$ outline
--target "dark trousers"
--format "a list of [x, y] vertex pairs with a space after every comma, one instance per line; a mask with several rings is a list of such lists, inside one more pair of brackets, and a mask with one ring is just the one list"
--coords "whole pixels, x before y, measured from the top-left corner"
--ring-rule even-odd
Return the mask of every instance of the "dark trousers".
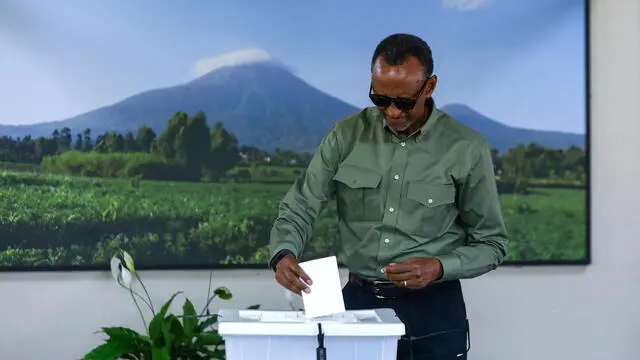
[[452, 281], [431, 285], [422, 290], [400, 292], [382, 299], [379, 292], [377, 296], [371, 288], [350, 280], [343, 289], [343, 293], [346, 309], [350, 310], [384, 308], [390, 308], [394, 310], [401, 321], [405, 324], [406, 332], [398, 344], [397, 360], [466, 360], [469, 346], [469, 330], [464, 299], [459, 281]]

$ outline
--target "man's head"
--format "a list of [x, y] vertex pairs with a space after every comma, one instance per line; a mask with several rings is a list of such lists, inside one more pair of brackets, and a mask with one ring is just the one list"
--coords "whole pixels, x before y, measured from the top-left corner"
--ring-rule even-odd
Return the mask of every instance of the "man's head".
[[418, 37], [407, 34], [393, 34], [382, 40], [375, 49], [371, 64], [372, 77], [370, 93], [370, 98], [382, 113], [389, 127], [397, 132], [405, 134], [415, 131], [423, 125], [428, 113], [427, 103], [436, 87], [437, 78], [433, 73], [433, 61], [430, 47], [427, 43]]

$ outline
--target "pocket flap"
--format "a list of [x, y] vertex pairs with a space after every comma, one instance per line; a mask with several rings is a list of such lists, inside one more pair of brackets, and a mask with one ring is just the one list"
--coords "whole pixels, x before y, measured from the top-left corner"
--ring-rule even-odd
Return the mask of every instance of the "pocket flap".
[[382, 175], [372, 170], [356, 166], [343, 164], [338, 169], [332, 180], [340, 182], [351, 188], [377, 188], [381, 181]]
[[448, 204], [455, 202], [456, 190], [454, 184], [436, 184], [423, 181], [414, 181], [409, 183], [407, 191], [407, 198], [418, 202], [428, 207], [433, 207]]

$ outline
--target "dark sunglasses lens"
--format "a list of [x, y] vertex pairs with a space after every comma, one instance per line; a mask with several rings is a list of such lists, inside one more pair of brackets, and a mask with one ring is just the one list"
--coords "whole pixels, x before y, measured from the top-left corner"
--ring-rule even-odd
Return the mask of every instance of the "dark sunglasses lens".
[[390, 106], [391, 102], [390, 103], [389, 99], [380, 96], [374, 95], [370, 95], [370, 98], [372, 102], [375, 106], [382, 107], [386, 107]]
[[398, 109], [398, 110], [405, 111], [412, 110], [415, 106], [415, 101], [407, 100], [402, 100], [398, 101], [395, 101], [394, 104]]

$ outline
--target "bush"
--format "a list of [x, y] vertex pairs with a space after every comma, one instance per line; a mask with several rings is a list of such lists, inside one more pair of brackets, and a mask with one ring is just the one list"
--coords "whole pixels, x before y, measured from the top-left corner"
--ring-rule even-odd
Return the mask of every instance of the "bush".
[[181, 164], [168, 162], [159, 155], [151, 153], [100, 153], [94, 152], [88, 153], [69, 151], [58, 155], [48, 156], [43, 159], [41, 166], [44, 170], [59, 174], [95, 177], [124, 178], [137, 178], [151, 180], [165, 180], [169, 181], [190, 180], [185, 169]]

